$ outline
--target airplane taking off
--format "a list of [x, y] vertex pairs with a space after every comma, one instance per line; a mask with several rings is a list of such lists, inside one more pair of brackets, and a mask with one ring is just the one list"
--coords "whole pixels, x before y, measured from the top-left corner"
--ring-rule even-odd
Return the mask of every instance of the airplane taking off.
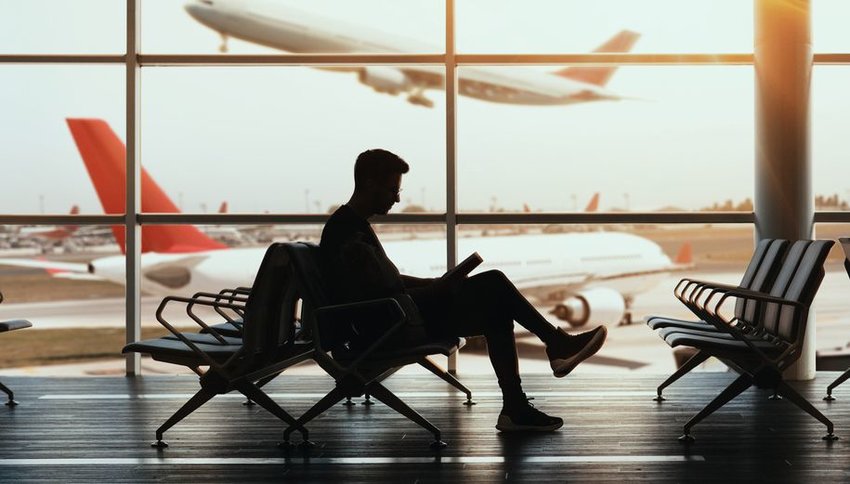
[[[231, 37], [294, 53], [343, 53], [376, 54], [423, 52], [436, 52], [440, 50], [417, 42], [392, 36], [382, 32], [312, 14], [275, 2], [256, 0], [192, 0], [183, 7], [198, 22], [218, 32], [222, 36], [221, 52], [227, 52], [227, 39]], [[620, 95], [605, 89], [617, 66], [570, 67], [549, 73], [514, 67], [466, 66], [458, 70], [458, 92], [463, 95], [491, 102], [524, 105], [562, 105], [594, 101], [624, 99]], [[426, 89], [444, 89], [444, 69], [439, 66], [370, 66], [366, 67], [333, 67], [324, 69], [356, 73], [359, 81], [379, 92], [395, 95], [406, 94], [408, 103], [433, 108], [433, 101], [425, 96]], [[617, 53], [630, 51], [641, 35], [624, 29], [593, 52]]]
[[[628, 319], [630, 305], [636, 295], [652, 288], [670, 272], [692, 267], [689, 243], [684, 245], [675, 261], [671, 261], [656, 243], [635, 235], [610, 232], [595, 232], [459, 238], [458, 243], [460, 255], [478, 251], [485, 260], [479, 270], [501, 269], [523, 293], [542, 302], [555, 304], [554, 315], [574, 326], [581, 326], [589, 322], [615, 324]], [[144, 226], [142, 231], [141, 286], [144, 292], [157, 295], [190, 294], [199, 291], [216, 292], [222, 288], [250, 285], [265, 252], [264, 247], [230, 248], [212, 239], [193, 226], [179, 225]], [[97, 119], [67, 119], [68, 124], [105, 212], [109, 214], [123, 213], [124, 208], [125, 147], [105, 121]], [[383, 246], [403, 273], [426, 277], [438, 277], [444, 270], [445, 242], [442, 238], [388, 241]], [[86, 264], [27, 259], [0, 259], [0, 264], [47, 269], [55, 277], [105, 280], [120, 284], [125, 284], [125, 256], [109, 256], [95, 259]], [[175, 213], [179, 210], [148, 173], [141, 169], [142, 208], [144, 212]], [[111, 227], [123, 253], [125, 240], [122, 227]], [[598, 203], [597, 193], [587, 209], [596, 210]]]

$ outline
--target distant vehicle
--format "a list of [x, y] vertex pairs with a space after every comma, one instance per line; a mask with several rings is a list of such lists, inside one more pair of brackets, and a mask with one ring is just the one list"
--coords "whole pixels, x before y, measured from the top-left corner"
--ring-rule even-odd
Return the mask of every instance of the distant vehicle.
[[[691, 267], [690, 245], [684, 245], [674, 262], [654, 242], [631, 234], [608, 232], [596, 232], [459, 238], [459, 252], [462, 256], [477, 250], [486, 260], [479, 270], [500, 269], [527, 295], [554, 305], [553, 314], [575, 327], [590, 322], [615, 324], [628, 318], [628, 310], [634, 296], [653, 287], [669, 272]], [[202, 291], [217, 291], [221, 288], [250, 285], [264, 253], [264, 248], [230, 248], [212, 239], [193, 226], [162, 225], [144, 227], [142, 232], [141, 287], [147, 293], [166, 295]], [[123, 213], [123, 190], [117, 181], [124, 177], [124, 146], [105, 121], [97, 119], [67, 119], [70, 129], [106, 213]], [[444, 270], [445, 241], [441, 239], [416, 239], [385, 242], [385, 249], [402, 272], [423, 276], [439, 276]], [[124, 255], [93, 259], [89, 264], [66, 263], [27, 259], [0, 259], [0, 264], [46, 268], [56, 277], [108, 280], [120, 284], [124, 284]], [[142, 208], [145, 212], [174, 213], [179, 210], [143, 168], [141, 172]], [[123, 227], [112, 227], [115, 237], [123, 250], [124, 236]], [[599, 202], [596, 195], [587, 210], [595, 210]]]
[[[221, 52], [227, 52], [227, 39], [231, 37], [294, 53], [392, 53], [435, 52], [439, 49], [370, 29], [309, 13], [274, 2], [259, 0], [192, 0], [183, 7], [198, 22], [218, 32], [222, 36]], [[549, 73], [513, 67], [468, 66], [458, 70], [458, 91], [461, 95], [498, 103], [526, 105], [562, 105], [607, 100], [619, 100], [623, 97], [604, 88], [616, 70], [617, 66], [569, 67]], [[358, 80], [378, 92], [394, 95], [405, 94], [411, 104], [433, 108], [433, 101], [425, 96], [426, 89], [444, 89], [444, 69], [439, 66], [389, 66], [345, 67], [341, 66], [324, 69], [356, 73]], [[623, 30], [597, 48], [594, 52], [628, 52], [640, 37], [639, 33]]]

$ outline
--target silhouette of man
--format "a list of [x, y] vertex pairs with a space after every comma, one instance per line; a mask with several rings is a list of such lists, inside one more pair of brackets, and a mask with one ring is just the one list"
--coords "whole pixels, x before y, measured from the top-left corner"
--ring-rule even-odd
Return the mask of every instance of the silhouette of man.
[[422, 317], [422, 325], [408, 325], [413, 339], [423, 330], [431, 338], [451, 336], [463, 337], [481, 335], [486, 338], [490, 359], [503, 395], [503, 407], [495, 427], [501, 431], [552, 431], [564, 425], [561, 418], [549, 416], [531, 405], [522, 390], [513, 325], [515, 321], [534, 334], [546, 345], [546, 352], [555, 376], [564, 377], [582, 361], [597, 352], [604, 342], [607, 334], [604, 325], [577, 335], [571, 335], [549, 323], [520, 293], [501, 271], [491, 270], [466, 278], [419, 278], [401, 274], [385, 253], [368, 220], [373, 215], [387, 213], [400, 199], [402, 175], [409, 171], [409, 165], [396, 155], [381, 148], [362, 152], [357, 158], [354, 169], [355, 189], [349, 201], [334, 212], [323, 229], [320, 245], [323, 275], [332, 303], [343, 303], [408, 294], [416, 305]]

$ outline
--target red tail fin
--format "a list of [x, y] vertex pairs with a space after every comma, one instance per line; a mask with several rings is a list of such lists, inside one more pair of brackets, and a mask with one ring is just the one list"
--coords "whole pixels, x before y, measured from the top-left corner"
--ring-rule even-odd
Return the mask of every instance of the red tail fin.
[[223, 214], [229, 213], [228, 212], [228, 202], [223, 200], [219, 208], [218, 213]]
[[[605, 86], [616, 71], [617, 66], [604, 66], [600, 67], [573, 67], [567, 68], [554, 72], [556, 75], [581, 82], [600, 86]], [[623, 30], [595, 50], [596, 53], [620, 53], [630, 51], [641, 35], [627, 30]]]
[[595, 212], [598, 210], [599, 202], [600, 195], [599, 192], [596, 192], [591, 199], [585, 208], [584, 212]]
[[[68, 118], [67, 122], [105, 212], [109, 214], [120, 214], [125, 212], [125, 148], [123, 144], [105, 121], [98, 119], [72, 119]], [[142, 234], [142, 252], [178, 253], [183, 252], [194, 252], [226, 248], [226, 246], [208, 237], [193, 226], [182, 225], [144, 227]], [[143, 212], [166, 213], [176, 213], [180, 211], [143, 168], [141, 174], [141, 196]], [[123, 252], [125, 248], [125, 235], [122, 226], [112, 226], [113, 233]]]
[[689, 265], [693, 263], [692, 246], [690, 242], [685, 242], [680, 248], [678, 253], [675, 259], [674, 258], [674, 263], [681, 265]]

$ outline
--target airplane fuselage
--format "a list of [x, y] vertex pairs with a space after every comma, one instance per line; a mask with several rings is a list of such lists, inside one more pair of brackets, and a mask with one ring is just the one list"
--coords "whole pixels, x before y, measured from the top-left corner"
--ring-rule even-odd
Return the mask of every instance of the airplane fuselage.
[[[459, 253], [463, 256], [476, 251], [486, 260], [474, 273], [494, 269], [501, 270], [524, 292], [542, 299], [562, 297], [580, 289], [603, 287], [617, 291], [625, 298], [630, 298], [655, 286], [674, 266], [658, 245], [644, 238], [624, 233], [601, 232], [595, 233], [551, 234], [460, 238], [458, 242]], [[251, 285], [264, 253], [265, 248], [235, 248], [185, 254], [142, 254], [141, 267], [142, 290], [148, 294], [165, 295], [174, 294], [189, 295], [197, 291], [216, 292], [223, 288]], [[423, 277], [439, 277], [445, 270], [445, 239], [414, 239], [385, 242], [384, 248], [402, 273]], [[124, 256], [112, 256], [93, 260], [90, 264], [90, 274], [120, 284], [124, 284]]]
[[[283, 5], [255, 0], [193, 0], [184, 6], [188, 13], [199, 22], [227, 37], [231, 37], [294, 53], [386, 54], [397, 53], [432, 53], [441, 50], [425, 44], [344, 22], [315, 15]], [[458, 70], [458, 88], [460, 94], [482, 100], [501, 103], [525, 105], [562, 105], [593, 101], [620, 99], [617, 95], [597, 86], [526, 68], [466, 66]], [[444, 89], [444, 69], [439, 66], [378, 66], [361, 68], [334, 67], [330, 70], [358, 72], [361, 81], [378, 91], [392, 94], [407, 93], [412, 94], [410, 101], [417, 105], [419, 100], [429, 102], [421, 97], [423, 89]]]

